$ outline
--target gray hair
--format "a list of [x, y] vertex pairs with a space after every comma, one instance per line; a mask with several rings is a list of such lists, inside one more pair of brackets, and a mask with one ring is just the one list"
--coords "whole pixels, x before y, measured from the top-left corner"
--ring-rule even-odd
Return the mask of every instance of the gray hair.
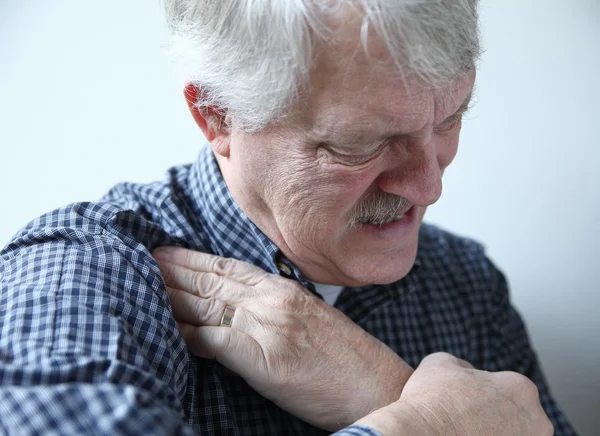
[[197, 106], [201, 108], [212, 107], [220, 108], [235, 127], [248, 132], [260, 130], [285, 116], [308, 84], [314, 49], [317, 42], [325, 42], [333, 36], [332, 18], [341, 6], [351, 5], [360, 8], [363, 17], [360, 36], [365, 51], [370, 27], [375, 30], [384, 43], [391, 56], [403, 73], [411, 72], [432, 85], [443, 83], [473, 68], [480, 53], [477, 13], [477, 0], [186, 0], [163, 0], [168, 25], [172, 35], [170, 50], [174, 61], [185, 81], [199, 87]]

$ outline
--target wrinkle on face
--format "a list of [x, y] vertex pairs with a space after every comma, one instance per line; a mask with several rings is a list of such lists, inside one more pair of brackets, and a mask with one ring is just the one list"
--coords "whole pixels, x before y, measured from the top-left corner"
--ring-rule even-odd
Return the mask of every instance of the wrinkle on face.
[[[474, 72], [459, 78], [442, 87], [432, 88], [417, 81], [409, 83], [396, 71], [395, 66], [382, 62], [368, 63], [364, 53], [355, 53], [353, 45], [346, 49], [327, 53], [331, 56], [320, 56], [314, 71], [307, 110], [263, 131], [250, 134], [235, 133], [231, 140], [231, 159], [223, 164], [229, 167], [224, 173], [232, 194], [244, 212], [310, 279], [322, 283], [356, 286], [369, 283], [387, 283], [398, 280], [408, 272], [414, 262], [418, 232], [398, 246], [387, 246], [381, 241], [373, 241], [356, 233], [349, 225], [351, 212], [370, 195], [385, 192], [404, 197], [424, 208], [418, 212], [421, 220], [427, 205], [436, 201], [441, 192], [441, 179], [444, 169], [452, 162], [457, 150], [460, 125], [442, 135], [434, 129], [459, 109], [473, 89]], [[384, 141], [389, 141], [379, 156], [363, 164], [351, 165], [343, 164], [328, 151], [327, 144], [336, 152], [343, 148], [344, 154], [358, 154], [375, 148]]]

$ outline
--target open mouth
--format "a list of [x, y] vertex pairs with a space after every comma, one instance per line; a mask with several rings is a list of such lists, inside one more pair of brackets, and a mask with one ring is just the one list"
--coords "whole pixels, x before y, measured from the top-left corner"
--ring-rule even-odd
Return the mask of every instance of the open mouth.
[[358, 232], [357, 234], [368, 239], [360, 239], [365, 243], [378, 245], [384, 247], [397, 246], [397, 244], [403, 244], [414, 235], [419, 224], [420, 208], [416, 206], [411, 206], [391, 215], [381, 217], [380, 219], [366, 219], [358, 223], [354, 228]]
[[395, 215], [388, 217], [380, 219], [373, 219], [361, 222], [363, 224], [367, 224], [377, 226], [384, 226], [388, 224], [400, 221], [406, 217], [406, 216], [412, 212], [414, 206], [410, 206], [407, 210]]

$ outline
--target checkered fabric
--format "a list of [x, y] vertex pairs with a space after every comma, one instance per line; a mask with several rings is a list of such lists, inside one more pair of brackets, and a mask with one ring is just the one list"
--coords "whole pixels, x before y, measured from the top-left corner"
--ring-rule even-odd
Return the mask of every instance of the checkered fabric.
[[[162, 183], [117, 185], [99, 202], [73, 204], [49, 213], [26, 225], [0, 253], [0, 434], [21, 435], [35, 434], [212, 435], [325, 435], [324, 431], [303, 422], [254, 392], [245, 382], [213, 361], [191, 357], [175, 323], [161, 274], [150, 253], [156, 246], [175, 245], [240, 259], [279, 275], [278, 263], [287, 263], [293, 278], [315, 291], [299, 272], [233, 202], [209, 147], [204, 148], [195, 164], [173, 167]], [[511, 370], [525, 374], [537, 384], [545, 410], [555, 426], [557, 435], [571, 435], [575, 433], [550, 395], [520, 317], [510, 304], [506, 280], [485, 256], [481, 245], [423, 224], [415, 268], [403, 279], [391, 285], [343, 289], [335, 306], [415, 367], [428, 354], [444, 350], [488, 371]], [[338, 435], [377, 435], [374, 430], [356, 426], [340, 431]]]

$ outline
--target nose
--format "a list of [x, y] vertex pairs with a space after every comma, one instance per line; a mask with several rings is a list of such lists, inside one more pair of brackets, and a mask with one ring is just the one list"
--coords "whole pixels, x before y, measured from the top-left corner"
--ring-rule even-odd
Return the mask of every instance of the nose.
[[394, 155], [387, 163], [386, 167], [375, 181], [382, 191], [404, 197], [416, 205], [424, 207], [434, 204], [440, 198], [442, 191], [442, 178], [443, 170], [439, 162], [435, 145], [428, 140], [428, 144], [400, 145], [390, 152]]

